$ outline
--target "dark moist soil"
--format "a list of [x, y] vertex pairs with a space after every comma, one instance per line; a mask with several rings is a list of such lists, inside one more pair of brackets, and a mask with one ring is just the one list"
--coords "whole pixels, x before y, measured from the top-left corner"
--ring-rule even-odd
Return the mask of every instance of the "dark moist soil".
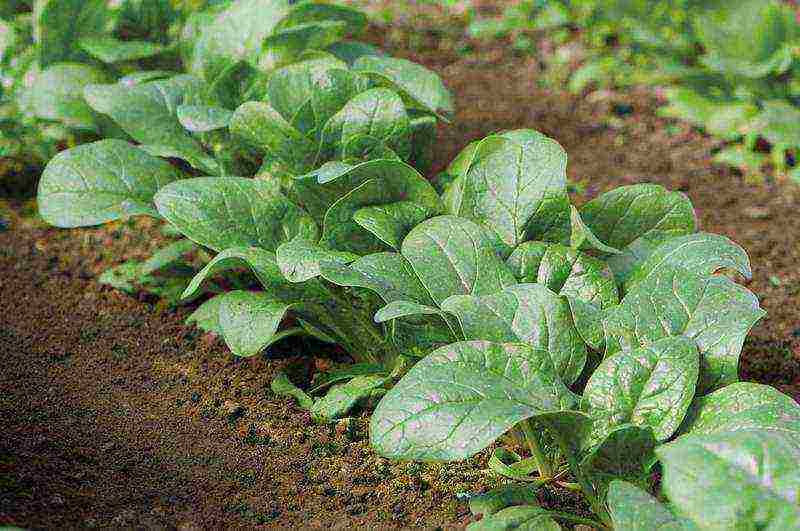
[[[39, 528], [82, 526], [207, 528], [212, 527], [463, 527], [469, 520], [465, 496], [497, 484], [483, 473], [486, 453], [466, 463], [442, 465], [392, 463], [375, 456], [368, 447], [366, 415], [327, 426], [317, 425], [291, 401], [274, 396], [268, 386], [275, 372], [293, 364], [326, 364], [324, 351], [318, 359], [235, 359], [217, 339], [181, 324], [190, 309], [171, 310], [145, 297], [133, 298], [96, 284], [97, 274], [127, 258], [143, 258], [162, 239], [154, 222], [120, 223], [108, 229], [61, 231], [42, 226], [30, 217], [30, 205], [12, 204], [11, 229], [0, 234], [0, 423], [0, 523]], [[413, 58], [439, 71], [459, 102], [452, 126], [442, 128], [435, 163], [439, 170], [469, 141], [501, 129], [534, 127], [557, 139], [570, 155], [569, 173], [580, 201], [618, 185], [649, 181], [685, 191], [695, 204], [702, 230], [725, 234], [746, 247], [753, 264], [753, 280], [747, 283], [769, 313], [748, 338], [741, 360], [741, 378], [771, 384], [800, 400], [800, 332], [796, 304], [800, 291], [798, 189], [770, 182], [755, 184], [709, 162], [717, 143], [684, 125], [656, 118], [657, 99], [650, 92], [604, 93], [582, 98], [536, 88], [541, 72], [538, 60], [514, 56], [503, 43], [477, 46], [468, 55], [453, 52], [460, 44], [440, 24], [432, 31], [412, 18], [414, 30], [379, 31], [372, 35], [394, 54]], [[575, 498], [561, 492], [544, 490], [540, 500], [547, 506], [576, 506]]]

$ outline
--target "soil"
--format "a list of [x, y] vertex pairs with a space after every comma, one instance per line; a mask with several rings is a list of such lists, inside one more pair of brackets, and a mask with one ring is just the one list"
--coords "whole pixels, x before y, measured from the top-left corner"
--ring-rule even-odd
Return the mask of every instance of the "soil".
[[[4, 364], [0, 379], [0, 524], [33, 528], [110, 526], [117, 527], [461, 527], [469, 521], [465, 497], [497, 483], [484, 473], [486, 453], [461, 464], [427, 465], [387, 462], [370, 451], [366, 431], [367, 415], [330, 425], [318, 425], [291, 401], [274, 396], [268, 386], [275, 372], [290, 366], [324, 363], [326, 356], [237, 359], [216, 338], [181, 324], [191, 309], [169, 309], [146, 297], [133, 298], [99, 285], [95, 279], [101, 271], [128, 258], [143, 258], [162, 237], [153, 222], [119, 223], [109, 229], [61, 231], [43, 226], [30, 216], [30, 203], [13, 202], [9, 230], [0, 234], [0, 356]], [[617, 185], [648, 181], [684, 191], [695, 203], [702, 230], [724, 234], [743, 245], [751, 257], [754, 278], [746, 283], [769, 313], [746, 341], [741, 363], [741, 378], [771, 384], [800, 401], [800, 331], [796, 303], [800, 291], [798, 189], [783, 183], [750, 181], [709, 161], [720, 144], [685, 125], [657, 118], [658, 98], [652, 91], [605, 92], [579, 97], [537, 87], [542, 74], [539, 60], [513, 54], [503, 42], [477, 46], [465, 54], [447, 26], [411, 20], [404, 28], [372, 33], [393, 54], [416, 59], [440, 72], [459, 104], [452, 125], [441, 127], [435, 165], [440, 171], [467, 142], [501, 129], [536, 128], [558, 140], [570, 155], [569, 173], [579, 202]], [[544, 505], [575, 505], [575, 500], [563, 492], [542, 490]]]

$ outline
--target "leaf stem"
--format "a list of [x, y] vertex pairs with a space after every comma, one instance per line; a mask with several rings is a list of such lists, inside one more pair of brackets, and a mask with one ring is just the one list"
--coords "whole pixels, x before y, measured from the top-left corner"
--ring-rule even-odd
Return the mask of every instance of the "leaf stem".
[[537, 437], [533, 430], [533, 429], [530, 419], [522, 422], [522, 429], [529, 447], [532, 456], [536, 461], [539, 474], [543, 479], [551, 480], [553, 476], [553, 472], [549, 461], [542, 450]]

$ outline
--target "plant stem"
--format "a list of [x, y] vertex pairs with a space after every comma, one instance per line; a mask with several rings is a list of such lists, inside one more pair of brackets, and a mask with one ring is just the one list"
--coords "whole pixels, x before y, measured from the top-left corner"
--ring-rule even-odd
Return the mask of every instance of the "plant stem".
[[531, 452], [532, 456], [536, 461], [539, 474], [543, 479], [551, 479], [553, 475], [552, 469], [548, 460], [541, 448], [537, 437], [533, 430], [533, 428], [530, 420], [527, 420], [522, 423], [522, 429]]

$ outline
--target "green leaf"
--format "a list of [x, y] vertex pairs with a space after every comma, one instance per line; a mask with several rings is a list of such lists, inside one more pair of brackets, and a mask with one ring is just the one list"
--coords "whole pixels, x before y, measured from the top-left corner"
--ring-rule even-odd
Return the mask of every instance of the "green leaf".
[[521, 342], [548, 353], [555, 371], [566, 384], [572, 384], [580, 375], [586, 362], [587, 354], [585, 346], [573, 323], [570, 308], [565, 300], [540, 284], [521, 284], [508, 287], [494, 295], [474, 296], [455, 295], [448, 298], [441, 305], [442, 309], [456, 316], [466, 339], [471, 340], [478, 339], [499, 342]]
[[481, 515], [486, 516], [494, 514], [501, 510], [511, 506], [537, 504], [537, 499], [534, 488], [528, 485], [520, 484], [508, 484], [488, 492], [470, 497], [469, 502], [469, 506], [470, 512], [474, 515]]
[[320, 276], [320, 263], [325, 262], [333, 262], [341, 264], [346, 264], [358, 259], [358, 255], [350, 253], [332, 250], [321, 246], [311, 241], [301, 238], [297, 238], [279, 245], [276, 251], [277, 262], [283, 275], [291, 282], [302, 282]]
[[397, 385], [388, 392], [375, 411], [370, 424], [371, 444], [379, 454], [395, 459], [431, 461], [454, 461], [466, 458], [485, 448], [501, 435], [523, 420], [568, 408], [574, 403], [571, 393], [563, 385], [552, 367], [548, 353], [522, 345], [499, 344], [482, 341], [453, 343], [435, 351], [416, 364]]
[[276, 26], [277, 32], [299, 25], [323, 21], [340, 21], [346, 24], [348, 35], [355, 36], [360, 34], [367, 28], [367, 17], [362, 11], [350, 7], [313, 1], [302, 1], [293, 6], [290, 11]]
[[662, 244], [673, 238], [667, 234], [652, 233], [638, 238], [632, 242], [618, 254], [611, 255], [605, 259], [613, 273], [617, 284], [622, 286], [634, 271]]
[[273, 300], [268, 294], [261, 292], [237, 291], [226, 292], [221, 301], [219, 308], [219, 325], [226, 343], [232, 352], [238, 356], [251, 356], [256, 355], [275, 341], [277, 329], [291, 305]]
[[208, 332], [212, 332], [222, 336], [222, 330], [219, 321], [219, 309], [224, 297], [224, 293], [213, 297], [202, 304], [191, 314], [186, 318], [186, 325], [193, 323], [202, 330]]
[[384, 375], [361, 375], [345, 383], [336, 385], [322, 398], [316, 401], [310, 410], [317, 420], [328, 422], [347, 416], [356, 406], [373, 396], [376, 391], [380, 390], [389, 378]]
[[193, 132], [207, 132], [228, 127], [231, 122], [234, 113], [225, 108], [201, 105], [188, 105], [184, 104], [177, 107], [177, 118], [181, 125], [187, 130]]
[[570, 219], [571, 223], [570, 246], [574, 249], [593, 249], [602, 253], [617, 255], [623, 253], [619, 249], [609, 246], [602, 242], [584, 222], [579, 212], [574, 206], [570, 205]]
[[654, 461], [654, 450], [657, 445], [651, 429], [632, 425], [623, 425], [614, 428], [585, 456], [580, 465], [583, 473], [587, 475], [600, 491], [601, 497], [606, 491], [610, 482], [616, 479], [624, 479], [641, 485], [647, 482], [650, 468]]
[[314, 404], [314, 400], [303, 391], [293, 384], [283, 372], [278, 372], [271, 383], [271, 390], [277, 395], [295, 398], [302, 409], [311, 410]]
[[374, 320], [377, 324], [404, 317], [420, 315], [440, 315], [442, 311], [437, 308], [416, 303], [410, 301], [396, 300], [388, 303], [375, 314]]
[[153, 253], [150, 258], [144, 261], [141, 266], [141, 270], [143, 274], [151, 274], [166, 269], [182, 262], [186, 255], [198, 249], [198, 248], [192, 241], [185, 239], [181, 239], [166, 246]]
[[172, 145], [146, 144], [142, 144], [137, 146], [143, 151], [155, 157], [170, 158], [180, 159], [186, 162], [194, 168], [209, 175], [222, 175], [222, 169], [219, 163], [212, 157], [205, 154], [204, 152], [191, 148], [186, 149]]
[[353, 214], [353, 220], [361, 227], [368, 231], [382, 242], [398, 250], [400, 249], [403, 240], [410, 230], [428, 217], [428, 211], [423, 207], [411, 201], [400, 201], [398, 202], [361, 208]]
[[73, 63], [54, 64], [39, 74], [32, 88], [31, 100], [33, 111], [39, 119], [60, 121], [69, 127], [92, 129], [96, 128], [95, 116], [92, 110], [83, 99], [83, 89], [86, 85], [107, 82], [107, 75], [98, 69], [88, 65]]
[[656, 452], [663, 468], [662, 487], [677, 513], [693, 520], [700, 529], [797, 529], [800, 525], [800, 469], [796, 466], [800, 458], [800, 450], [797, 445], [775, 433], [762, 433], [755, 431], [733, 431], [701, 436], [683, 437], [672, 443], [660, 447]]
[[665, 441], [673, 435], [683, 420], [694, 396], [699, 372], [699, 354], [693, 341], [684, 337], [668, 337], [641, 348], [621, 352], [605, 359], [594, 372], [585, 387], [584, 397], [589, 407], [589, 412], [595, 420], [594, 430], [602, 434], [617, 426], [628, 423], [652, 429], [657, 441]]
[[698, 397], [692, 405], [679, 432], [695, 435], [709, 435], [717, 433], [750, 431], [767, 432], [779, 432], [796, 443], [800, 448], [800, 406], [790, 397], [767, 385], [745, 382], [736, 382], [703, 397]]
[[495, 246], [481, 227], [468, 220], [453, 216], [439, 216], [425, 221], [411, 231], [402, 244], [402, 254], [410, 263], [421, 281], [436, 303], [440, 304], [451, 295], [490, 295], [516, 283], [512, 273], [495, 253]]
[[215, 79], [230, 65], [240, 61], [245, 61], [257, 67], [265, 39], [272, 34], [278, 24], [290, 11], [289, 1], [285, 0], [240, 0], [229, 4], [216, 15], [210, 23], [203, 28], [195, 44], [189, 69], [209, 82]]
[[386, 252], [371, 254], [360, 258], [347, 266], [339, 263], [325, 262], [320, 265], [321, 274], [326, 280], [340, 286], [359, 287], [370, 289], [380, 296], [385, 302], [390, 303], [396, 301], [409, 301], [428, 306], [435, 306], [434, 302], [413, 270], [410, 264], [401, 254]]
[[451, 95], [437, 74], [420, 65], [404, 59], [369, 55], [359, 58], [353, 65], [354, 69], [374, 79], [381, 85], [398, 91], [407, 103], [413, 106], [435, 114], [449, 114], [454, 112], [454, 107]]
[[95, 225], [133, 215], [157, 215], [152, 199], [160, 188], [183, 177], [180, 173], [167, 162], [150, 156], [128, 143], [120, 140], [108, 139], [65, 150], [54, 157], [45, 168], [39, 183], [38, 202], [40, 214], [45, 221], [53, 225], [65, 228]]
[[400, 161], [374, 160], [356, 166], [350, 173], [368, 176], [367, 180], [335, 202], [326, 213], [324, 218], [322, 242], [332, 247], [362, 254], [386, 248], [372, 233], [363, 229], [354, 219], [354, 215], [363, 207], [406, 201], [412, 202], [423, 208], [428, 216], [437, 213], [440, 208], [439, 198], [432, 186], [414, 169]]
[[79, 40], [80, 47], [92, 56], [105, 63], [115, 63], [131, 61], [152, 57], [163, 53], [166, 49], [164, 46], [153, 42], [134, 40], [128, 41], [123, 41], [109, 35], [86, 36]]
[[663, 338], [683, 335], [695, 341], [701, 354], [698, 392], [703, 394], [738, 380], [738, 358], [745, 338], [751, 327], [765, 315], [754, 295], [746, 289], [723, 277], [704, 278], [679, 268], [665, 268], [657, 275], [653, 275], [638, 284], [625, 296], [620, 305], [609, 310], [604, 323], [606, 338], [606, 355], [647, 345]]
[[357, 41], [344, 41], [333, 44], [326, 50], [339, 59], [345, 62], [349, 65], [353, 65], [360, 58], [366, 56], [379, 56], [384, 55], [383, 51], [372, 45]]
[[634, 485], [625, 481], [615, 480], [610, 483], [608, 491], [607, 502], [614, 528], [623, 531], [673, 531], [688, 530], [692, 528], [690, 524], [679, 519], [655, 498], [645, 491]]
[[82, 37], [100, 34], [107, 30], [110, 19], [110, 13], [104, 0], [40, 0], [36, 2], [34, 30], [34, 39], [38, 45], [39, 61], [41, 67], [45, 67], [58, 62], [82, 59], [77, 44]]
[[723, 268], [727, 268], [735, 270], [742, 274], [745, 278], [750, 279], [752, 275], [749, 258], [743, 249], [725, 236], [701, 232], [671, 239], [659, 246], [637, 267], [632, 271], [626, 282], [626, 290], [633, 288], [636, 284], [654, 274], [658, 274], [661, 268], [679, 266], [701, 276], [708, 276]]
[[347, 31], [346, 23], [339, 21], [321, 21], [312, 23], [306, 23], [282, 30], [266, 38], [263, 43], [261, 55], [258, 62], [259, 68], [266, 71], [289, 64], [302, 58], [303, 54], [316, 50], [324, 49], [344, 38]]
[[524, 242], [516, 248], [506, 263], [512, 270], [518, 281], [542, 284], [554, 292], [577, 299], [604, 309], [619, 304], [619, 296], [613, 275], [607, 265], [602, 261], [563, 245], [540, 242]]
[[695, 214], [691, 203], [686, 196], [678, 192], [670, 192], [658, 185], [650, 184], [637, 184], [617, 188], [600, 196], [585, 204], [580, 210], [580, 215], [586, 225], [601, 241], [614, 248], [622, 250], [635, 240], [645, 235], [662, 234], [673, 236], [680, 236], [695, 232], [696, 228]]
[[186, 75], [180, 75], [169, 79], [152, 81], [131, 86], [118, 84], [96, 85], [87, 85], [84, 91], [85, 99], [94, 110], [109, 116], [136, 141], [145, 144], [171, 146], [180, 151], [198, 155], [204, 155], [201, 145], [180, 125], [176, 114], [177, 109], [184, 101], [186, 95], [199, 90], [199, 82], [196, 78]]
[[561, 531], [561, 527], [552, 518], [547, 510], [535, 505], [520, 505], [509, 507], [482, 519], [467, 526], [467, 531], [504, 531], [518, 529], [542, 531]]
[[395, 152], [403, 159], [408, 159], [411, 153], [411, 124], [402, 99], [393, 91], [382, 88], [375, 88], [358, 94], [347, 102], [344, 107], [327, 121], [322, 132], [322, 151], [334, 153], [336, 147], [346, 145], [353, 139], [363, 135], [384, 144]]
[[317, 373], [314, 379], [312, 388], [308, 391], [313, 393], [318, 391], [333, 384], [359, 376], [374, 376], [381, 375], [387, 377], [387, 368], [379, 364], [363, 363], [357, 363], [355, 364], [348, 364], [336, 369], [322, 373]]
[[775, 146], [790, 146], [794, 147], [800, 145], [800, 127], [797, 122], [800, 118], [800, 108], [785, 100], [769, 100], [763, 102], [763, 109], [750, 123], [749, 128], [758, 133]]
[[567, 157], [562, 147], [555, 141], [533, 130], [518, 130], [485, 138], [474, 147], [469, 146], [460, 157], [464, 158], [458, 170], [460, 176], [449, 189], [447, 201], [450, 213], [471, 219], [497, 234], [511, 248], [528, 239], [566, 240], [568, 228], [569, 204], [566, 188], [566, 171]]
[[286, 199], [272, 184], [262, 180], [233, 177], [200, 177], [181, 181], [165, 187], [156, 195], [155, 201], [160, 214], [179, 229], [185, 236], [202, 245], [218, 251], [231, 247], [245, 247], [256, 246], [274, 252], [281, 242], [288, 241], [298, 236], [312, 240], [317, 236], [317, 227], [306, 213]]
[[290, 124], [276, 111], [269, 104], [262, 102], [247, 102], [236, 109], [230, 122], [230, 129], [232, 134], [244, 140], [249, 144], [264, 151], [269, 155], [277, 158], [297, 171], [301, 171], [309, 165], [316, 153], [316, 148], [312, 142]]
[[106, 270], [97, 279], [100, 284], [104, 284], [129, 294], [134, 294], [137, 290], [136, 284], [142, 278], [141, 263], [136, 261], [129, 261]]
[[576, 329], [585, 343], [595, 350], [599, 351], [603, 349], [605, 339], [603, 326], [604, 312], [598, 307], [570, 295], [564, 296], [568, 303]]

